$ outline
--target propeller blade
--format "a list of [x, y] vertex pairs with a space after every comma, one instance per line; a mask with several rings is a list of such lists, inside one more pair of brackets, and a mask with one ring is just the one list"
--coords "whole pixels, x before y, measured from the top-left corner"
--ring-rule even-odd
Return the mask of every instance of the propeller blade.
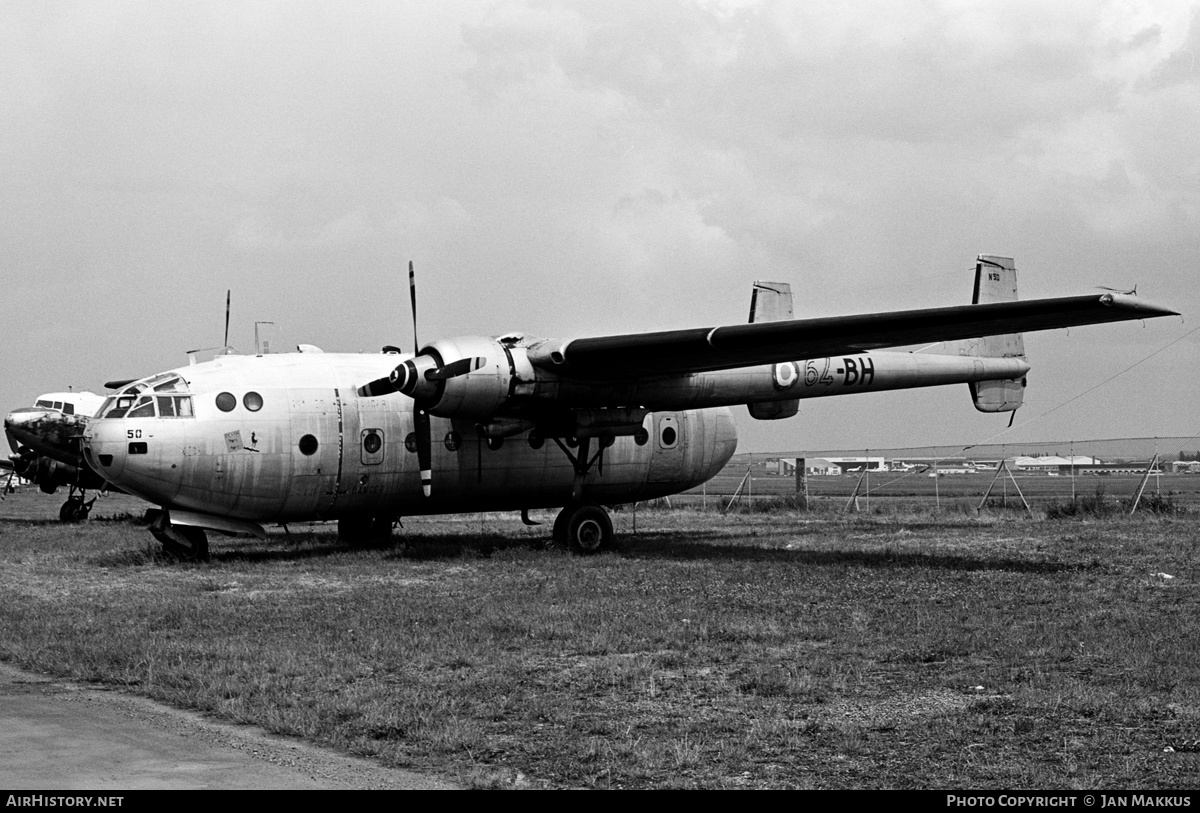
[[229, 343], [228, 342], [228, 338], [230, 319], [231, 289], [227, 289], [226, 317], [225, 322], [225, 329], [223, 346], [228, 350]]
[[397, 388], [393, 384], [389, 378], [385, 377], [370, 382], [358, 388], [357, 392], [360, 397], [374, 397], [391, 394], [397, 392]]
[[415, 273], [413, 263], [410, 259], [409, 264], [409, 272], [410, 294], [414, 340], [414, 355], [419, 354], [419, 344], [417, 326], [417, 301], [415, 281]]
[[431, 493], [432, 476], [431, 467], [431, 430], [429, 414], [423, 409], [414, 404], [413, 417], [421, 482], [424, 496], [429, 497]]
[[485, 357], [474, 357], [461, 359], [446, 365], [426, 371], [424, 376], [426, 380], [431, 381], [445, 380], [467, 374], [481, 368], [486, 362]]

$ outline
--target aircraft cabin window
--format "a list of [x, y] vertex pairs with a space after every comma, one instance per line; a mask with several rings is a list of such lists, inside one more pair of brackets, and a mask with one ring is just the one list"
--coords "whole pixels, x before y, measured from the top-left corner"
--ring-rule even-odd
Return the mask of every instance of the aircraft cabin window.
[[316, 453], [319, 444], [315, 436], [306, 433], [300, 440], [298, 446], [303, 455], [310, 456]]
[[382, 439], [378, 432], [373, 430], [369, 430], [364, 433], [363, 440], [363, 449], [368, 454], [373, 455], [379, 452], [382, 446]]
[[230, 412], [237, 406], [237, 398], [231, 393], [227, 392], [222, 392], [216, 396], [216, 405], [222, 412]]
[[254, 412], [259, 411], [263, 405], [263, 401], [262, 397], [259, 393], [251, 391], [246, 394], [243, 399], [243, 403], [247, 410]]

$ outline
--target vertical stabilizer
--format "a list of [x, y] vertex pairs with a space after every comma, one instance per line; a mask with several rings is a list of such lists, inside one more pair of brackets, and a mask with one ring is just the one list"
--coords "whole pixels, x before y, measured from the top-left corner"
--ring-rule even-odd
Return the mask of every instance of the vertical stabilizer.
[[[749, 322], [754, 323], [790, 320], [794, 318], [793, 299], [790, 284], [784, 283], [755, 281], [753, 285]], [[797, 414], [799, 409], [799, 399], [753, 403], [747, 405], [751, 416], [759, 420], [774, 420], [788, 418]]]
[[[972, 304], [986, 304], [1017, 301], [1018, 297], [1015, 263], [1012, 258], [980, 254], [977, 258]], [[1014, 411], [1022, 405], [1026, 381], [1018, 379], [972, 382], [969, 386], [976, 409], [983, 412], [995, 412]], [[1009, 358], [1026, 358], [1022, 334], [1014, 333], [965, 340], [947, 343], [945, 352], [962, 355]]]

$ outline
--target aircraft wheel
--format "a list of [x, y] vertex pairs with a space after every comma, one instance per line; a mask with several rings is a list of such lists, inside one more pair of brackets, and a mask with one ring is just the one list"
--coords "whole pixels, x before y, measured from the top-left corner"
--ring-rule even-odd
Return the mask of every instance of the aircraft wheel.
[[[586, 504], [575, 508], [569, 512], [565, 528], [566, 541], [569, 549], [576, 554], [593, 554], [612, 547], [613, 538], [613, 526], [607, 511], [598, 505]], [[568, 509], [564, 509], [564, 514], [568, 514]]]
[[90, 508], [81, 497], [71, 497], [61, 507], [59, 513], [59, 521], [66, 523], [72, 523], [84, 521], [88, 518], [90, 512]]
[[552, 531], [551, 544], [560, 547], [565, 547], [567, 544], [567, 529], [574, 507], [569, 505], [561, 510], [554, 521]]
[[203, 561], [209, 559], [209, 550], [206, 532], [200, 528], [184, 526], [169, 525], [163, 529], [151, 528], [151, 532], [160, 542], [163, 546], [164, 552], [182, 560]]
[[360, 544], [370, 536], [371, 518], [363, 516], [350, 516], [337, 519], [337, 533], [339, 541], [355, 544]]
[[339, 518], [338, 523], [338, 536], [339, 540], [355, 546], [365, 546], [386, 545], [390, 543], [392, 534], [392, 519], [388, 517], [375, 517], [354, 516]]

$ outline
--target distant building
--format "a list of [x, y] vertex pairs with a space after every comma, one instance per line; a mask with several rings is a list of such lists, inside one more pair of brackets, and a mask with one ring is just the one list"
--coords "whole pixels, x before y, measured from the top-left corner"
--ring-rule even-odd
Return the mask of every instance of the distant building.
[[1095, 458], [1084, 456], [1070, 456], [1046, 455], [1044, 456], [1018, 456], [1010, 459], [1009, 466], [1014, 470], [1026, 473], [1064, 474], [1077, 473], [1083, 473], [1085, 469], [1104, 465], [1101, 461]]

